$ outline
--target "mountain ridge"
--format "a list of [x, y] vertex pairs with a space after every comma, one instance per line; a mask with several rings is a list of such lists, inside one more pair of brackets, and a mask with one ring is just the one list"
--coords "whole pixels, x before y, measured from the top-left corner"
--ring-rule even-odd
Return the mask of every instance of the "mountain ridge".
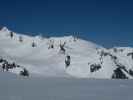
[[[79, 38], [75, 36], [53, 37], [48, 37], [50, 38], [38, 36], [33, 37], [12, 32], [5, 27], [0, 30], [0, 53], [1, 59], [6, 59], [10, 65], [14, 62], [21, 66], [10, 69], [8, 71], [16, 74], [20, 74], [21, 70], [22, 72], [25, 67], [28, 70], [31, 76], [55, 77], [72, 77], [83, 78], [112, 79], [132, 79], [133, 77], [133, 48], [129, 47], [116, 47], [108, 49], [105, 48], [89, 41], [84, 40]], [[66, 62], [68, 62], [68, 66], [67, 67]], [[2, 68], [2, 62], [1, 64], [1, 70]], [[69, 59], [65, 58], [69, 57]], [[19, 67], [22, 66], [24, 67]]]

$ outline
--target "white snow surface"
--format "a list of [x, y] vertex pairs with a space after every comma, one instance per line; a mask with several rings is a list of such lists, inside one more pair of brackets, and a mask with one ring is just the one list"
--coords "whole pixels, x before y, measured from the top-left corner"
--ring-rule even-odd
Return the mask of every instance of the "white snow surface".
[[[133, 60], [131, 56], [127, 56], [127, 53], [133, 52], [133, 48], [129, 47], [116, 47], [118, 50], [117, 52], [114, 52], [114, 49], [107, 49], [94, 43], [78, 38], [75, 42], [73, 36], [55, 37], [46, 38], [38, 36], [34, 37], [20, 34], [14, 32], [14, 35], [12, 39], [10, 36], [10, 32], [12, 32], [5, 27], [0, 31], [0, 56], [5, 59], [6, 59], [11, 62], [14, 62], [26, 68], [30, 73], [30, 75], [34, 76], [53, 77], [66, 77], [87, 78], [105, 78], [110, 79], [114, 71], [117, 67], [112, 58], [108, 55], [101, 58], [100, 54], [103, 51], [113, 55], [117, 57], [117, 63], [119, 63], [125, 66], [127, 70], [129, 69], [133, 69]], [[90, 70], [90, 65], [93, 64], [99, 64], [101, 65], [101, 69], [97, 70], [98, 71], [92, 72]], [[71, 58], [71, 62], [69, 67], [67, 69], [65, 66], [65, 59], [68, 54]], [[64, 55], [62, 52], [61, 54], [59, 45], [64, 43], [65, 42], [66, 43], [64, 47], [66, 51]], [[19, 73], [21, 69], [19, 68], [15, 69], [9, 71], [13, 73], [19, 74]], [[52, 40], [53, 45], [54, 43], [54, 48], [48, 49], [49, 46]], [[31, 45], [33, 41], [35, 42], [37, 46], [33, 48]], [[19, 37], [22, 36], [23, 38], [23, 42], [19, 42]], [[118, 51], [122, 49], [124, 51]], [[131, 75], [129, 78], [132, 79]], [[101, 62], [102, 59], [102, 64]]]

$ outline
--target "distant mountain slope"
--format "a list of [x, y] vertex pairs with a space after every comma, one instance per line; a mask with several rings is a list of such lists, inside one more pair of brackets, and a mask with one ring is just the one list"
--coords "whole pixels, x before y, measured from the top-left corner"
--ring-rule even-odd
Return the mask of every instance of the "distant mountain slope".
[[[124, 79], [128, 79], [126, 78], [132, 79], [133, 77], [133, 48], [127, 47], [116, 47], [111, 49], [107, 49], [101, 46], [95, 44], [89, 41], [84, 40], [73, 36], [55, 37], [53, 37], [47, 38], [38, 36], [34, 37], [23, 35], [18, 34], [9, 30], [5, 27], [0, 30], [0, 55], [2, 59], [7, 59], [5, 60], [9, 63], [9, 67], [14, 61], [15, 63], [16, 64], [20, 66], [9, 69], [10, 72], [18, 74], [25, 68], [28, 70], [31, 76], [41, 76], [45, 77], [49, 76], [54, 77], [67, 77], [88, 78], [105, 78], [109, 79], [113, 78]], [[1, 68], [2, 70], [3, 63], [2, 61], [1, 64]]]

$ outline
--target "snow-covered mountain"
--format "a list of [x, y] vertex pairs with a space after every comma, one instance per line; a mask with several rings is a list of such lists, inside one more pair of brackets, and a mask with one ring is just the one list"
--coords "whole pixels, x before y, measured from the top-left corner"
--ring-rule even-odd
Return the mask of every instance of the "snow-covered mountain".
[[[0, 67], [2, 71], [3, 65], [8, 65], [8, 71], [13, 73], [20, 74], [20, 72], [24, 69], [28, 70], [30, 74], [30, 76], [59, 77], [67, 77], [88, 78], [105, 78], [109, 79], [113, 78], [124, 79], [132, 79], [133, 77], [133, 48], [127, 47], [116, 47], [109, 49], [107, 49], [94, 43], [72, 36], [56, 37], [44, 38], [46, 37], [35, 36], [35, 37], [18, 34], [9, 30], [5, 27], [0, 30], [0, 56], [1, 58], [0, 63]], [[68, 61], [68, 65], [66, 64]]]

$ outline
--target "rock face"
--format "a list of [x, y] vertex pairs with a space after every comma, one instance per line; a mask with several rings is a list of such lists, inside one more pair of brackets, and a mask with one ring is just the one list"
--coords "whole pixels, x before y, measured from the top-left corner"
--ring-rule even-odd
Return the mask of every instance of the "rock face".
[[[88, 78], [107, 79], [132, 79], [133, 77], [133, 48], [129, 47], [116, 47], [109, 49], [107, 49], [101, 46], [95, 44], [89, 41], [84, 40], [79, 38], [75, 38], [74, 36], [54, 37], [47, 38], [38, 36], [34, 37], [31, 36], [21, 35], [11, 31], [6, 28], [2, 28], [0, 31], [0, 57], [7, 60], [9, 64], [13, 64], [9, 62], [14, 62], [18, 65], [24, 67], [15, 67], [7, 71], [17, 74], [23, 73], [25, 68], [30, 74], [30, 76], [34, 76], [53, 77], [71, 77], [69, 76], [80, 78]], [[67, 59], [68, 54], [70, 59], [65, 60]], [[67, 61], [69, 61], [69, 63], [66, 67]], [[2, 70], [2, 65], [1, 68]]]
[[29, 73], [27, 69], [22, 66], [18, 65], [14, 62], [9, 62], [8, 60], [1, 58], [0, 59], [0, 66], [1, 72], [10, 72], [14, 70], [17, 70], [17, 72], [21, 71], [20, 72], [19, 74], [23, 76], [29, 76]]

